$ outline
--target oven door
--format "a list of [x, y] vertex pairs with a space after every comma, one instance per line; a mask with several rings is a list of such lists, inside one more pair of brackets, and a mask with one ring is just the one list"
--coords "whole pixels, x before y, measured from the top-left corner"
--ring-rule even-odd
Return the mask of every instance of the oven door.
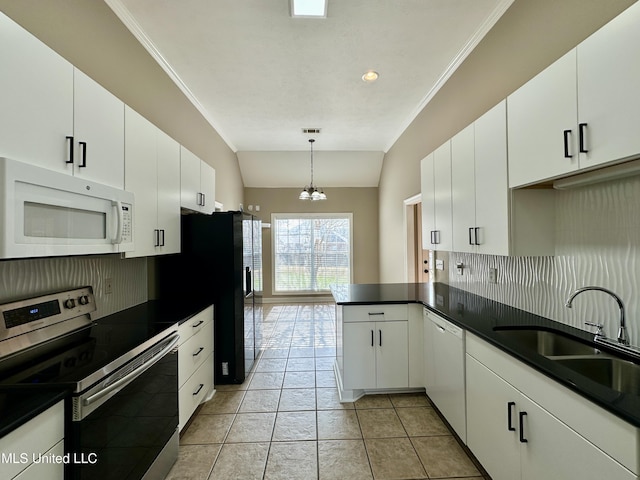
[[[179, 338], [175, 332], [88, 390], [72, 397], [71, 410], [67, 415], [74, 420], [67, 423], [65, 434], [65, 453], [69, 455], [69, 461], [66, 465], [65, 478], [77, 480], [138, 480], [142, 478], [170, 442], [177, 438], [178, 412], [177, 346]], [[175, 461], [176, 451], [170, 465]]]

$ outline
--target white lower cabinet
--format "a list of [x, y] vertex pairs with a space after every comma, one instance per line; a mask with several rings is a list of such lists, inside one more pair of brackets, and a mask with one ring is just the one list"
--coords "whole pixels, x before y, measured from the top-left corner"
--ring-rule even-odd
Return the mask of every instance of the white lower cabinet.
[[180, 325], [179, 329], [180, 341], [178, 353], [179, 416], [179, 428], [182, 430], [198, 406], [213, 393], [213, 356], [214, 334], [213, 306], [210, 306]]
[[0, 452], [4, 458], [0, 465], [0, 478], [4, 479], [37, 480], [43, 479], [52, 480], [63, 480], [64, 463], [34, 463], [34, 459], [51, 455], [63, 455], [64, 421], [64, 410], [62, 400], [25, 424], [0, 439]]
[[[617, 461], [628, 459], [624, 451], [604, 450], [582, 435], [595, 427], [596, 434], [606, 436], [617, 429], [617, 436], [603, 440], [614, 445], [618, 444], [630, 435], [634, 437], [633, 428], [607, 418], [608, 412], [601, 411], [590, 417], [586, 416], [569, 426], [562, 420], [521, 391], [529, 388], [536, 392], [536, 400], [550, 403], [552, 411], [556, 402], [560, 409], [569, 409], [580, 413], [585, 409], [595, 411], [568, 391], [563, 392], [552, 385], [547, 393], [537, 373], [469, 334], [467, 338], [466, 373], [467, 413], [467, 445], [494, 480], [569, 480], [573, 479], [588, 480], [629, 480], [638, 478], [634, 473]], [[508, 376], [515, 385], [504, 379], [501, 374]], [[611, 456], [619, 453], [622, 459], [615, 459]], [[633, 450], [633, 444], [626, 448]]]

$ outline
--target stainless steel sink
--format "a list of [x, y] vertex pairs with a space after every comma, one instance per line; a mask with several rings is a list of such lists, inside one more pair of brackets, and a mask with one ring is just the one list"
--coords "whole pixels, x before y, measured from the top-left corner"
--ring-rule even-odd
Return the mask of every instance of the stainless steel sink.
[[500, 335], [511, 340], [523, 348], [537, 352], [539, 354], [549, 357], [583, 355], [595, 355], [600, 352], [594, 347], [559, 333], [553, 331], [537, 329], [493, 329]]
[[553, 359], [559, 364], [564, 366], [589, 379], [619, 392], [636, 395], [640, 395], [640, 365], [634, 363], [629, 361], [613, 357], [601, 356], [596, 357], [582, 358], [559, 358]]

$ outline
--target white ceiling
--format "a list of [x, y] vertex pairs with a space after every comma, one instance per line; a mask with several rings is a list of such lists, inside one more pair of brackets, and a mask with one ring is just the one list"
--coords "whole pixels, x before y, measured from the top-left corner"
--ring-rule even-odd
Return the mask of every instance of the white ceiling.
[[[245, 187], [300, 187], [309, 181], [309, 135], [301, 133], [303, 128], [322, 128], [321, 134], [314, 135], [316, 184], [324, 186], [377, 186], [384, 154], [462, 61], [514, 0], [329, 0], [327, 19], [293, 19], [289, 13], [289, 0], [105, 0], [150, 52], [237, 154]], [[362, 74], [371, 69], [380, 73], [377, 83], [367, 84], [361, 80]]]

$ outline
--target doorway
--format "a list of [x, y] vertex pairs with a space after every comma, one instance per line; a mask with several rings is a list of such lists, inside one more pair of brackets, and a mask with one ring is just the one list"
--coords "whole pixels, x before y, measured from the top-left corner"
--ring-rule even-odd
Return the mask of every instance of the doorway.
[[422, 210], [421, 194], [419, 194], [404, 201], [405, 207], [406, 243], [406, 277], [408, 283], [419, 283], [428, 282], [430, 278], [429, 273], [429, 250], [422, 250]]

